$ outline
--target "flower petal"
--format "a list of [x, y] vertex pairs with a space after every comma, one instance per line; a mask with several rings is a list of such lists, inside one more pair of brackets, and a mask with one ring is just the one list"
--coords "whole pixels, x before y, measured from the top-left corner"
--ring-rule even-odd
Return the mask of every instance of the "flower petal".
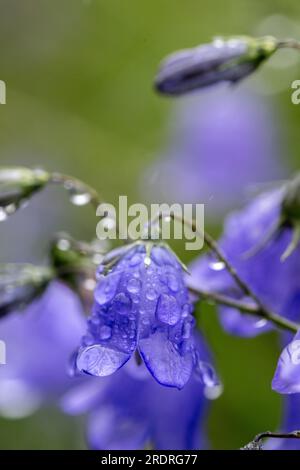
[[148, 429], [147, 422], [140, 419], [135, 419], [128, 411], [124, 413], [124, 410], [118, 412], [117, 408], [112, 406], [103, 406], [101, 409], [91, 414], [88, 424], [88, 440], [92, 449], [127, 450], [135, 450], [143, 447], [148, 437]]
[[140, 340], [139, 345], [139, 349], [143, 359], [147, 367], [156, 380], [161, 384], [166, 386], [175, 387], [179, 389], [183, 388], [190, 378], [193, 366], [193, 361], [191, 353], [187, 353], [182, 356], [177, 348], [167, 337], [165, 332], [156, 331], [156, 332], [147, 338]]
[[300, 393], [300, 332], [298, 332], [295, 337], [294, 340], [287, 345], [281, 354], [274, 377], [272, 382], [272, 386], [273, 390], [283, 394]]
[[105, 376], [110, 375], [124, 365], [129, 359], [130, 355], [125, 353], [104, 347], [98, 344], [86, 347], [80, 349], [78, 353], [76, 364], [79, 370], [88, 374], [96, 376]]

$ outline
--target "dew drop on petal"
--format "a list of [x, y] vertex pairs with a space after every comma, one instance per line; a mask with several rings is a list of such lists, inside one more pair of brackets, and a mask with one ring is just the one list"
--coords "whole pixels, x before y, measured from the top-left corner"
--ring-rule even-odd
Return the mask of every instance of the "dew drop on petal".
[[189, 318], [186, 318], [183, 324], [182, 333], [182, 338], [184, 339], [188, 339], [191, 335], [194, 324], [194, 320], [192, 316], [191, 315], [189, 320]]
[[299, 365], [300, 363], [300, 340], [297, 340], [293, 341], [289, 344], [288, 349], [291, 360], [291, 362], [295, 365]]
[[129, 265], [132, 267], [138, 265], [141, 261], [141, 256], [138, 254], [134, 254], [131, 259], [130, 258]]
[[95, 300], [98, 304], [103, 305], [107, 303], [112, 300], [115, 295], [118, 283], [119, 277], [119, 275], [114, 275], [112, 274], [102, 278], [99, 283], [95, 290], [94, 297], [95, 295]]
[[215, 271], [220, 271], [224, 269], [225, 269], [225, 264], [221, 261], [214, 261], [216, 262], [211, 262], [209, 265], [210, 268]]
[[266, 326], [268, 322], [266, 319], [261, 319], [259, 320], [254, 323], [254, 327], [258, 329], [262, 328]]
[[145, 267], [150, 266], [151, 262], [151, 258], [148, 256], [147, 255], [144, 259], [144, 265], [147, 266]]
[[122, 315], [125, 315], [130, 313], [131, 304], [131, 300], [129, 296], [123, 293], [119, 293], [114, 299], [113, 304], [113, 309], [118, 313]]
[[129, 292], [133, 294], [136, 294], [140, 292], [141, 288], [141, 281], [137, 279], [133, 278], [132, 278], [128, 281], [127, 286], [128, 293]]
[[129, 358], [131, 356], [122, 352], [107, 348], [100, 345], [94, 345], [82, 349], [79, 353], [77, 357], [76, 365], [79, 370], [94, 376], [105, 376], [110, 375], [120, 368]]
[[197, 375], [200, 379], [204, 386], [209, 388], [211, 387], [215, 387], [221, 384], [213, 366], [207, 362], [199, 360], [196, 365], [196, 370], [195, 370]]
[[181, 314], [179, 306], [176, 300], [172, 295], [162, 294], [159, 299], [156, 312], [157, 317], [160, 321], [169, 325], [175, 325], [180, 319], [180, 314]]
[[112, 334], [112, 330], [110, 326], [106, 325], [104, 325], [100, 327], [99, 332], [99, 338], [102, 340], [106, 340], [110, 338], [111, 338]]
[[175, 293], [179, 290], [179, 283], [175, 275], [173, 274], [169, 274], [168, 277], [167, 284], [170, 290]]
[[222, 395], [223, 391], [223, 386], [222, 384], [218, 384], [218, 385], [210, 387], [205, 386], [203, 392], [204, 396], [208, 399], [210, 400], [214, 400], [218, 398]]
[[182, 310], [182, 318], [184, 318], [188, 317], [188, 316], [192, 311], [191, 305], [187, 303], [183, 305]]
[[148, 288], [146, 292], [146, 296], [147, 300], [152, 301], [156, 299], [157, 298], [157, 294], [155, 290], [151, 288]]

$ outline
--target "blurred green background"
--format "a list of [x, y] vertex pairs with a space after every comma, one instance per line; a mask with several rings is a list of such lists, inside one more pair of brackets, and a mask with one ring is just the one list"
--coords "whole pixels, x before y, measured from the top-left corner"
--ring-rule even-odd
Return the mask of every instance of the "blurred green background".
[[[7, 104], [0, 107], [0, 165], [16, 164], [41, 166], [47, 169], [73, 174], [99, 189], [108, 201], [114, 203], [120, 194], [127, 194], [130, 202], [142, 201], [139, 186], [140, 175], [164, 142], [168, 119], [174, 106], [174, 101], [157, 96], [152, 90], [152, 81], [159, 62], [168, 52], [209, 40], [213, 35], [261, 34], [266, 19], [274, 15], [283, 15], [292, 22], [300, 21], [300, 4], [298, 0], [184, 0], [0, 0], [0, 79], [7, 83]], [[223, 396], [212, 403], [209, 424], [209, 433], [212, 448], [237, 448], [246, 443], [258, 432], [278, 427], [281, 411], [281, 398], [269, 389], [277, 359], [279, 350], [276, 334], [265, 335], [256, 339], [244, 340], [226, 335], [218, 324], [213, 306], [201, 308], [201, 322], [215, 356], [217, 366], [225, 387]], [[80, 239], [94, 237], [96, 220], [90, 208], [71, 207], [64, 192], [56, 188], [38, 196], [29, 207], [0, 226], [1, 261], [33, 261], [45, 259], [48, 243], [52, 233], [58, 230], [67, 230]], [[17, 421], [0, 420], [0, 448], [33, 448], [37, 449], [84, 448], [83, 427], [80, 421], [66, 417], [53, 409], [40, 411], [30, 418]], [[284, 130], [286, 152], [283, 156], [291, 169], [296, 168], [300, 158], [298, 147], [300, 107], [292, 106], [290, 85], [293, 80], [300, 79], [300, 59], [298, 65], [275, 72], [270, 68], [260, 72], [266, 84], [279, 82], [282, 86], [266, 96], [274, 103]], [[180, 254], [186, 262], [189, 258], [180, 245]], [[221, 227], [211, 227], [215, 235], [220, 233]]]

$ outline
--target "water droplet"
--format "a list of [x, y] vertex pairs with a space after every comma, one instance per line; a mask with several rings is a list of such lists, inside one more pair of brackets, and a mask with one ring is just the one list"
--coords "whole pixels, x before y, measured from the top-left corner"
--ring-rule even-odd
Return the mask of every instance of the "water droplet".
[[168, 277], [167, 284], [170, 290], [174, 292], [174, 293], [178, 291], [179, 289], [179, 283], [176, 276], [173, 274], [169, 274]]
[[182, 330], [182, 338], [184, 339], [188, 339], [191, 335], [192, 330], [193, 326], [193, 322], [188, 319], [187, 318], [184, 322]]
[[180, 308], [175, 298], [172, 296], [166, 294], [162, 294], [159, 299], [156, 312], [157, 317], [160, 321], [169, 325], [175, 325], [180, 319]]
[[288, 349], [290, 355], [291, 361], [294, 365], [299, 365], [300, 363], [300, 340], [297, 340], [293, 341], [289, 344]]
[[65, 239], [61, 239], [57, 242], [57, 246], [59, 250], [64, 251], [68, 251], [70, 249], [71, 245], [69, 240]]
[[203, 392], [204, 396], [208, 399], [210, 400], [214, 400], [218, 398], [222, 395], [223, 391], [223, 386], [222, 384], [218, 384], [218, 385], [210, 387], [205, 386]]
[[214, 261], [216, 262], [211, 262], [209, 265], [210, 268], [215, 271], [220, 271], [224, 269], [225, 269], [225, 264], [223, 262], [219, 261]]
[[85, 289], [89, 291], [93, 291], [94, 290], [96, 286], [96, 282], [95, 279], [91, 278], [89, 278], [85, 280], [84, 281], [83, 285], [84, 289]]
[[114, 298], [113, 305], [114, 310], [118, 313], [122, 315], [129, 314], [131, 306], [131, 300], [129, 296], [123, 293], [120, 293]]
[[221, 37], [215, 37], [213, 41], [213, 45], [217, 48], [220, 48], [224, 46], [224, 39]]
[[94, 342], [94, 338], [90, 335], [89, 334], [85, 335], [82, 339], [83, 343], [87, 346], [92, 345]]
[[0, 222], [6, 220], [8, 216], [8, 215], [4, 209], [2, 208], [0, 208]]
[[77, 367], [79, 370], [94, 376], [106, 376], [111, 374], [117, 370], [129, 359], [129, 355], [120, 351], [115, 350], [104, 347], [100, 345], [95, 345], [88, 347], [84, 348], [79, 352], [76, 363]]
[[129, 265], [132, 267], [138, 265], [141, 261], [141, 256], [138, 254], [134, 254], [131, 259], [130, 258]]
[[256, 321], [254, 325], [254, 327], [260, 329], [258, 328], [262, 328], [267, 325], [268, 321], [265, 319], [261, 319], [257, 321]]
[[204, 386], [208, 388], [215, 387], [220, 385], [220, 382], [218, 377], [213, 366], [207, 362], [199, 360], [198, 360], [196, 364], [196, 368], [195, 370], [196, 374], [200, 379]]
[[127, 289], [129, 293], [135, 294], [139, 293], [141, 289], [141, 281], [135, 278], [131, 278], [128, 283], [127, 285]]
[[89, 193], [85, 192], [72, 192], [71, 190], [70, 200], [72, 203], [73, 204], [77, 206], [83, 206], [87, 204], [91, 201], [91, 196]]
[[99, 283], [95, 290], [94, 297], [95, 295], [95, 300], [98, 304], [103, 305], [107, 303], [112, 300], [115, 295], [120, 275], [112, 274], [111, 274], [106, 277], [102, 277], [102, 278]]
[[17, 209], [17, 207], [14, 203], [10, 204], [5, 207], [5, 211], [7, 215], [11, 215], [15, 213]]
[[157, 298], [157, 294], [155, 290], [151, 288], [149, 288], [146, 292], [146, 298], [151, 301], [155, 300]]
[[150, 266], [151, 262], [151, 258], [148, 256], [147, 255], [144, 259], [144, 264], [146, 267]]
[[106, 340], [110, 338], [111, 338], [112, 334], [112, 329], [108, 325], [104, 325], [100, 327], [99, 332], [99, 338], [102, 340]]
[[90, 320], [92, 324], [97, 326], [97, 324], [98, 326], [100, 322], [100, 318], [97, 316], [99, 315], [93, 314], [91, 318], [90, 319]]
[[186, 318], [191, 313], [192, 309], [191, 305], [187, 303], [183, 305], [182, 310], [182, 318]]

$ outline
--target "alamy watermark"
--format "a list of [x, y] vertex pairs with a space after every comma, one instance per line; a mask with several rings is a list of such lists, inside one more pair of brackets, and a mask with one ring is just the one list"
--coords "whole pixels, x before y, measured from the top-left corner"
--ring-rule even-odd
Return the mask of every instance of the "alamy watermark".
[[0, 365], [5, 365], [6, 363], [6, 343], [2, 340], [0, 340]]
[[6, 104], [6, 83], [2, 80], [0, 80], [0, 104]]
[[96, 231], [97, 238], [101, 240], [112, 239], [116, 239], [125, 240], [129, 238], [134, 241], [139, 239], [144, 240], [150, 239], [155, 240], [161, 239], [166, 240], [174, 239], [179, 240], [186, 240], [185, 245], [186, 250], [200, 250], [204, 244], [204, 204], [183, 204], [175, 203], [170, 205], [166, 203], [158, 204], [151, 204], [150, 209], [145, 205], [141, 203], [136, 203], [128, 206], [127, 196], [123, 195], [119, 197], [119, 205], [117, 211], [114, 205], [107, 203], [103, 203], [98, 206], [96, 215], [102, 218], [97, 224]]
[[299, 105], [300, 103], [300, 80], [294, 80], [291, 85], [291, 88], [295, 91], [293, 91], [291, 96], [291, 100], [294, 105]]

